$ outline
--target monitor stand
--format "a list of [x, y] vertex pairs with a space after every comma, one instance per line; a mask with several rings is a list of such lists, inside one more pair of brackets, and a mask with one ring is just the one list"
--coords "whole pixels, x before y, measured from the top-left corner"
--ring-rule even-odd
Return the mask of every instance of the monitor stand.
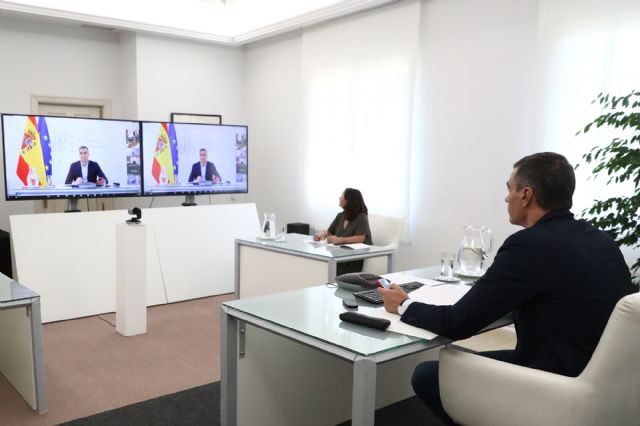
[[63, 211], [66, 213], [75, 212], [80, 212], [82, 211], [78, 208], [78, 204], [79, 200], [76, 198], [71, 198], [73, 199], [68, 199], [68, 206], [67, 210]]
[[195, 202], [195, 195], [191, 194], [187, 194], [189, 195], [185, 195], [185, 202], [182, 203], [183, 206], [194, 206], [198, 205]]

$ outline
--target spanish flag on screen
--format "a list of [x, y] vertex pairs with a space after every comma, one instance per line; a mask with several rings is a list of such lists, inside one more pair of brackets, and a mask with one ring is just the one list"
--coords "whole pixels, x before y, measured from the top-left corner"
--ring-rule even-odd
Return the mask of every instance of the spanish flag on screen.
[[[16, 172], [18, 177], [24, 185], [35, 184], [37, 179], [37, 185], [45, 187], [48, 186], [48, 179], [51, 175], [52, 171], [51, 150], [47, 125], [44, 117], [40, 117], [36, 125], [36, 117], [32, 116], [28, 116], [27, 118], [18, 160], [18, 164]], [[30, 178], [29, 174], [32, 168], [34, 170]], [[27, 181], [32, 178], [32, 182]]]
[[[157, 183], [163, 183], [174, 184], [178, 175], [178, 162], [177, 139], [173, 123], [161, 123], [160, 129], [157, 141], [152, 167], [152, 175]], [[161, 179], [166, 174], [166, 183]]]

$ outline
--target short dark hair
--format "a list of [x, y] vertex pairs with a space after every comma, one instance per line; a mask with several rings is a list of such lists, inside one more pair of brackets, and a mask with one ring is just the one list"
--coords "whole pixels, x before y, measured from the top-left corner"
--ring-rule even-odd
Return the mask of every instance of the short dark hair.
[[365, 203], [362, 195], [360, 191], [356, 189], [352, 188], [346, 188], [343, 193], [344, 197], [347, 202], [344, 211], [344, 215], [346, 220], [353, 220], [357, 215], [361, 213], [368, 214], [368, 210]]
[[541, 152], [524, 157], [513, 164], [515, 171], [516, 190], [520, 190], [524, 187], [531, 187], [534, 192], [538, 205], [546, 211], [561, 210], [569, 210], [572, 206], [572, 198], [575, 188], [575, 178], [574, 169], [565, 157], [557, 153], [551, 152]]
[[88, 147], [83, 145], [84, 146], [80, 146], [79, 149], [79, 151], [83, 149], [87, 149], [85, 150], [89, 151], [89, 148]]
[[199, 152], [203, 152], [203, 150], [206, 154], [207, 153], [207, 149], [203, 148], [201, 148], [200, 147]]

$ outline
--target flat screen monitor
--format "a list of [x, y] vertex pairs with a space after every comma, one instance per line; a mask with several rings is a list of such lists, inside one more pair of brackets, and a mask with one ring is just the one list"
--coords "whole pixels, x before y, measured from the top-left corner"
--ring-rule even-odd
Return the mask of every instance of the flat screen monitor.
[[2, 137], [5, 178], [5, 194], [7, 200], [63, 198], [142, 196], [142, 180], [140, 123], [136, 121], [8, 114], [2, 114]]
[[248, 127], [241, 125], [223, 125], [158, 122], [142, 122], [143, 155], [144, 167], [144, 192], [145, 196], [168, 195], [185, 195], [227, 193], [248, 193]]

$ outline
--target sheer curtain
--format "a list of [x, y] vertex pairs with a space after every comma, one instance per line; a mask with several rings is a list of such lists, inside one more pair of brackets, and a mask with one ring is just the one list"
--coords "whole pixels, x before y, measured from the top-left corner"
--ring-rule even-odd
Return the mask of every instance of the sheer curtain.
[[304, 146], [305, 215], [312, 218], [312, 226], [326, 228], [338, 210], [338, 198], [345, 187], [354, 187], [360, 189], [371, 212], [406, 217], [408, 213], [409, 165], [415, 59], [418, 26], [419, 2], [406, 2], [382, 13], [371, 13], [333, 25], [305, 31], [303, 38], [303, 79], [306, 95]]
[[[640, 3], [636, 0], [612, 0], [605, 2], [594, 0], [564, 0], [560, 2], [552, 0], [540, 0], [538, 48], [539, 78], [538, 139], [542, 149], [554, 150], [565, 154], [573, 164], [582, 163], [581, 156], [596, 144], [605, 144], [613, 138], [613, 134], [603, 129], [575, 136], [576, 132], [600, 113], [600, 107], [590, 103], [602, 91], [620, 96], [640, 87]], [[573, 210], [577, 213], [590, 206], [594, 198], [609, 197], [615, 194], [625, 194], [631, 187], [627, 185], [606, 185], [606, 178], [591, 179], [591, 167], [584, 164], [577, 171], [577, 186]]]

